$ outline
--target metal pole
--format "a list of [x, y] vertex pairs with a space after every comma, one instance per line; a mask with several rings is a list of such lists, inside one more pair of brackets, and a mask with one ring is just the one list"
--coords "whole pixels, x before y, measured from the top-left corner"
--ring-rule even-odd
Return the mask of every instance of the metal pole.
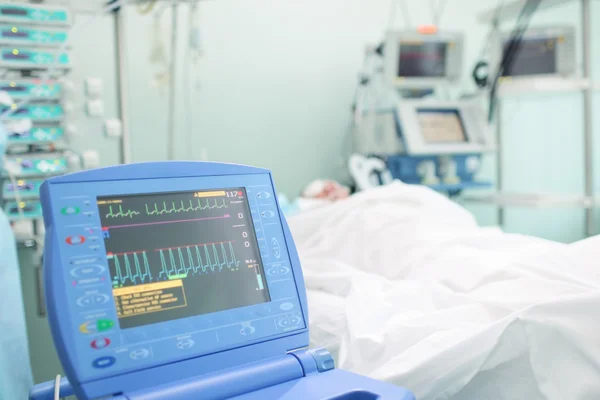
[[591, 39], [590, 6], [590, 0], [581, 0], [581, 7], [583, 52], [583, 75], [584, 79], [588, 80], [588, 84], [583, 93], [584, 143], [584, 156], [585, 196], [590, 200], [590, 204], [586, 205], [585, 214], [585, 232], [586, 236], [590, 236], [594, 234], [594, 210], [595, 204], [594, 200], [593, 159], [593, 142], [592, 119], [592, 87], [590, 73], [591, 75], [591, 54], [590, 43]]
[[[502, 167], [502, 125], [501, 121], [502, 117], [501, 108], [501, 101], [498, 100], [496, 106], [496, 118], [497, 122], [496, 129], [496, 177], [497, 181], [496, 186], [497, 190], [497, 194], [501, 195], [503, 187], [502, 180], [503, 180]], [[505, 220], [505, 213], [504, 206], [500, 203], [498, 206], [497, 214], [498, 224], [501, 228], [504, 224]]]
[[125, 37], [125, 17], [123, 8], [121, 7], [114, 12], [115, 18], [115, 33], [116, 47], [117, 69], [117, 76], [118, 94], [117, 98], [119, 119], [121, 120], [122, 130], [120, 156], [120, 164], [126, 164], [131, 163], [131, 148], [130, 133], [128, 123], [128, 98], [126, 66], [125, 53], [126, 55], [125, 46], [126, 48]]
[[172, 23], [171, 30], [172, 28], [171, 43], [171, 60], [169, 81], [170, 85], [169, 107], [168, 136], [168, 142], [167, 146], [168, 150], [168, 160], [175, 160], [175, 110], [176, 88], [176, 69], [177, 65], [176, 61], [177, 57], [177, 22], [178, 18], [177, 13], [178, 4], [177, 1], [173, 1], [172, 8]]

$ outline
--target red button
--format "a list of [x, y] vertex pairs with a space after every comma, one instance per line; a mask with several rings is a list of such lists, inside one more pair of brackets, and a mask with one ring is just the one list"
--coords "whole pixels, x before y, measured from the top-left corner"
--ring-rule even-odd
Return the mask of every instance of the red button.
[[109, 346], [111, 342], [110, 341], [108, 338], [99, 338], [101, 339], [96, 339], [91, 342], [90, 345], [92, 348], [97, 349], [101, 349], [105, 348]]
[[68, 236], [65, 241], [70, 245], [76, 245], [83, 244], [85, 241], [85, 237], [83, 236]]

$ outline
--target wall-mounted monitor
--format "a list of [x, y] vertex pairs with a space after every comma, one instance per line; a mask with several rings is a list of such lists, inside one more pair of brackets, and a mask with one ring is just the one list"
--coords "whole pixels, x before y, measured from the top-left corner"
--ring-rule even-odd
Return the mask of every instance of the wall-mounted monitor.
[[[571, 27], [540, 27], [527, 30], [518, 44], [512, 60], [502, 71], [501, 80], [508, 78], [559, 77], [571, 77], [576, 74], [575, 52], [575, 30]], [[513, 41], [509, 31], [501, 34], [497, 45], [494, 63], [499, 66], [501, 61], [505, 56]]]
[[462, 65], [464, 42], [462, 33], [451, 33], [447, 32], [429, 35], [420, 34], [415, 32], [388, 32], [385, 47], [385, 71], [386, 81], [395, 88], [428, 88], [457, 81], [460, 77], [462, 70]]

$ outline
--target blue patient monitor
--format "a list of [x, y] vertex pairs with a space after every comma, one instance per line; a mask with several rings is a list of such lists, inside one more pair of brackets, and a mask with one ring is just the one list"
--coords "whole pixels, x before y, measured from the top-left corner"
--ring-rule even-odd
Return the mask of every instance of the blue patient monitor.
[[[414, 400], [413, 394], [399, 387], [336, 369], [332, 357], [325, 349], [309, 349], [308, 306], [300, 262], [288, 226], [279, 209], [270, 171], [231, 164], [188, 162], [163, 162], [125, 165], [76, 173], [50, 179], [42, 185], [41, 196], [46, 232], [44, 264], [47, 309], [52, 336], [66, 376], [60, 383], [60, 397], [74, 394], [78, 399], [163, 400], [196, 400], [225, 399], [248, 400], [292, 399], [305, 400]], [[30, 392], [30, 399], [54, 399], [55, 382], [36, 385]]]

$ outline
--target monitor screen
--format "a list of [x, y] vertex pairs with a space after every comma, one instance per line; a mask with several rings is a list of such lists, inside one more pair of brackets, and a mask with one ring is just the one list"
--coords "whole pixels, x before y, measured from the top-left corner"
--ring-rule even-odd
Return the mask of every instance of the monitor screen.
[[222, 189], [171, 193], [98, 197], [97, 202], [102, 224], [102, 231], [108, 260], [119, 324], [122, 329], [253, 305], [270, 301], [262, 262], [251, 216], [245, 188]]
[[457, 109], [417, 109], [417, 115], [419, 123], [424, 139], [426, 143], [447, 143], [466, 142], [467, 140], [463, 123], [461, 118], [460, 113]]
[[[556, 49], [559, 38], [538, 38], [530, 39], [524, 38], [521, 42], [510, 65], [506, 66], [503, 71], [502, 76], [515, 76], [530, 75], [553, 74], [557, 73], [556, 54]], [[507, 51], [511, 41], [505, 41], [503, 47], [503, 58]]]
[[6, 7], [2, 7], [0, 10], [0, 14], [5, 15], [26, 16], [28, 13], [26, 9], [22, 8]]
[[399, 48], [399, 59], [397, 77], [443, 77], [446, 75], [446, 55], [450, 44], [447, 42], [401, 41]]

